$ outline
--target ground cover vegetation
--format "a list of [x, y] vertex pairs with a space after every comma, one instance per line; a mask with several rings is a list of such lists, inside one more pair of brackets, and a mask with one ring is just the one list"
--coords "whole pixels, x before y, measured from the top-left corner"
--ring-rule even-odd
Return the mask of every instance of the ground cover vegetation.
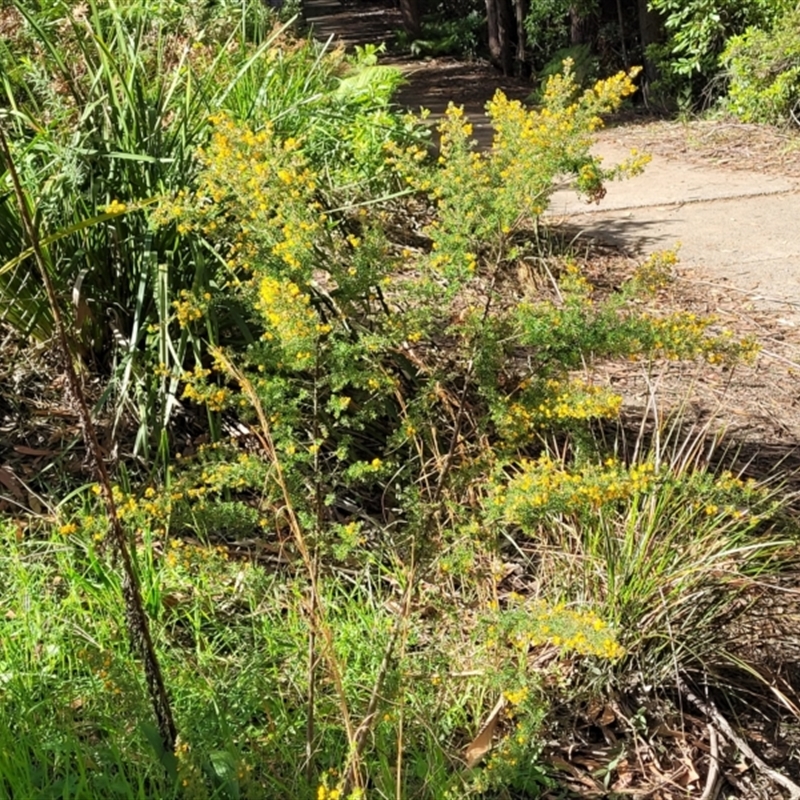
[[[602, 199], [605, 182], [642, 170], [644, 155], [609, 168], [590, 154], [592, 132], [635, 91], [633, 72], [579, 87], [569, 62], [545, 86], [541, 105], [530, 110], [498, 93], [486, 108], [495, 134], [491, 150], [478, 152], [462, 109], [451, 105], [435, 133], [389, 105], [401, 77], [367, 47], [350, 56], [295, 37], [260, 8], [120, 4], [33, 8], [22, 3], [3, 7], [4, 128], [2, 309], [19, 334], [50, 341], [60, 313], [71, 322], [69, 354], [102, 422], [120, 447], [109, 492], [103, 480], [45, 470], [34, 489], [48, 500], [38, 517], [7, 514], [0, 523], [0, 788], [13, 798], [518, 797], [543, 795], [561, 782], [545, 752], [556, 708], [580, 708], [623, 692], [635, 700], [680, 679], [709, 690], [747, 662], [735, 648], [736, 626], [764, 584], [794, 556], [795, 539], [778, 482], [757, 482], [710, 459], [707, 437], [654, 413], [631, 438], [623, 435], [620, 395], [591, 376], [599, 362], [697, 360], [728, 370], [753, 357], [756, 345], [706, 317], [659, 308], [659, 292], [670, 280], [675, 253], [653, 255], [610, 293], [591, 283], [582, 263], [541, 223], [555, 179], [569, 175], [589, 201]], [[108, 515], [119, 519], [178, 736], [152, 720], [152, 682], [128, 640], [131, 584]], [[618, 753], [597, 778], [600, 789], [625, 788], [624, 758]], [[631, 734], [659, 724], [644, 702], [631, 720]], [[40, 293], [35, 261], [54, 285], [56, 309]], [[30, 212], [37, 231], [23, 233]]]

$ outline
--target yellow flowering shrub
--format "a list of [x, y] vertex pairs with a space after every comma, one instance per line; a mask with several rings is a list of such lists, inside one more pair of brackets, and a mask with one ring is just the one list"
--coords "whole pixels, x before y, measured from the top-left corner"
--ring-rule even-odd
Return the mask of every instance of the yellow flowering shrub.
[[[391, 196], [366, 198], [335, 182], [346, 173], [327, 163], [312, 133], [287, 135], [271, 122], [255, 119], [247, 124], [217, 115], [196, 184], [164, 202], [157, 218], [206, 240], [218, 264], [210, 299], [198, 290], [178, 295], [172, 308], [178, 326], [198, 326], [223, 306], [234, 309], [251, 335], [245, 342], [207, 350], [183, 376], [182, 399], [203, 404], [268, 434], [296, 518], [321, 559], [365, 567], [412, 552], [429, 585], [481, 587], [487, 579], [496, 604], [472, 616], [477, 650], [499, 668], [480, 685], [505, 694], [503, 734], [462, 796], [508, 785], [535, 772], [544, 702], [529, 668], [530, 650], [547, 647], [559, 658], [593, 657], [612, 664], [632, 658], [623, 622], [636, 626], [636, 603], [614, 606], [618, 577], [575, 580], [549, 598], [544, 575], [542, 599], [501, 592], [504, 541], [545, 544], [568, 561], [584, 535], [629, 557], [633, 549], [613, 536], [675, 483], [684, 487], [679, 506], [695, 523], [752, 524], [746, 510], [761, 503], [756, 490], [732, 475], [676, 473], [646, 455], [630, 464], [593, 436], [593, 422], [618, 419], [624, 398], [608, 386], [575, 377], [588, 362], [615, 359], [698, 359], [727, 364], [752, 357], [755, 345], [721, 329], [716, 319], [661, 310], [656, 294], [670, 282], [677, 255], [672, 251], [651, 256], [613, 294], [594, 287], [575, 258], [551, 265], [546, 288], [522, 294], [513, 276], [540, 256], [538, 226], [558, 176], [569, 176], [589, 200], [601, 199], [605, 181], [641, 170], [646, 160], [637, 153], [618, 167], [605, 168], [590, 152], [592, 130], [633, 91], [632, 75], [617, 75], [579, 93], [568, 70], [550, 81], [542, 108], [528, 109], [498, 93], [488, 106], [494, 146], [479, 153], [463, 110], [451, 105], [439, 127], [439, 152], [433, 157], [423, 142], [385, 143], [382, 175], [395, 183]], [[284, 534], [287, 516], [268, 464], [264, 466], [260, 494], [256, 490], [257, 469], [228, 455], [190, 458], [166, 497], [124, 498], [123, 513], [132, 525], [143, 516], [199, 532], [207, 518], [225, 522], [229, 530]], [[431, 677], [413, 695], [433, 700], [447, 687], [447, 668], [429, 661], [413, 672]], [[321, 767], [313, 789], [321, 799], [342, 796], [334, 756]], [[199, 555], [170, 545], [165, 561], [176, 577], [189, 572]], [[392, 738], [396, 708], [386, 708], [371, 733]], [[656, 548], [667, 564], [674, 547], [662, 541]], [[346, 623], [335, 635], [337, 648], [350, 629]]]
[[538, 432], [558, 426], [567, 426], [573, 423], [584, 423], [588, 420], [602, 418], [614, 418], [618, 415], [623, 398], [602, 386], [591, 385], [576, 379], [561, 381], [551, 379], [543, 382], [526, 379], [520, 384], [518, 393], [497, 405], [495, 421], [498, 433], [506, 443], [523, 445], [535, 439]]
[[758, 351], [757, 343], [750, 337], [737, 338], [729, 329], [719, 329], [717, 318], [687, 311], [665, 312], [643, 309], [637, 298], [651, 294], [667, 282], [677, 258], [673, 250], [650, 255], [622, 287], [621, 291], [601, 300], [595, 299], [593, 287], [574, 264], [567, 264], [559, 284], [561, 300], [525, 300], [516, 305], [515, 316], [521, 342], [533, 347], [538, 356], [539, 373], [580, 368], [587, 360], [607, 358], [686, 360], [701, 358], [712, 364], [732, 364], [752, 361]]
[[526, 527], [535, 525], [549, 514], [580, 514], [597, 509], [604, 505], [624, 501], [651, 488], [655, 477], [653, 466], [648, 463], [636, 464], [629, 468], [610, 458], [601, 465], [591, 463], [583, 467], [572, 468], [546, 454], [534, 460], [522, 459], [508, 481], [501, 479], [494, 484], [492, 502], [495, 512], [507, 522]]
[[477, 253], [489, 251], [494, 260], [509, 255], [511, 234], [536, 220], [546, 209], [558, 175], [574, 175], [578, 191], [597, 201], [604, 194], [603, 181], [639, 172], [648, 159], [635, 152], [626, 162], [609, 169], [602, 167], [599, 159], [590, 153], [591, 132], [601, 124], [599, 114], [617, 109], [624, 98], [636, 90], [632, 80], [636, 73], [620, 74], [579, 95], [569, 62], [563, 74], [550, 79], [542, 109], [525, 109], [519, 101], [510, 101], [499, 89], [486, 109], [494, 131], [492, 147], [483, 153], [476, 150], [472, 139], [472, 125], [465, 119], [463, 108], [450, 104], [440, 125], [439, 169], [432, 172], [426, 165], [423, 152], [416, 144], [402, 150], [392, 145], [391, 156], [410, 187], [429, 196], [436, 207], [436, 218], [427, 230], [434, 246], [425, 266], [451, 280], [469, 278], [476, 270]]
[[684, 513], [688, 507], [701, 516], [712, 516], [730, 522], [770, 513], [773, 508], [770, 492], [752, 480], [744, 480], [725, 470], [718, 476], [704, 470], [677, 474], [666, 465], [658, 469], [649, 461], [639, 461], [627, 466], [610, 457], [602, 463], [590, 462], [583, 465], [566, 465], [563, 460], [545, 453], [535, 459], [522, 459], [497, 474], [491, 485], [490, 515], [521, 528], [531, 535], [540, 532], [548, 519], [558, 516], [583, 518], [618, 509], [623, 510], [635, 504], [639, 498], [658, 493], [662, 485], [669, 483], [679, 484], [684, 495], [683, 504], [674, 511]]
[[[531, 648], [551, 645], [576, 654], [614, 660], [621, 658], [625, 652], [611, 627], [598, 615], [587, 609], [566, 607], [563, 603], [552, 604], [529, 600], [519, 595], [512, 594], [508, 608], [501, 612], [494, 626], [494, 635], [502, 638], [505, 643], [514, 650], [525, 653]], [[519, 704], [521, 698], [511, 695], [506, 698], [514, 705]]]

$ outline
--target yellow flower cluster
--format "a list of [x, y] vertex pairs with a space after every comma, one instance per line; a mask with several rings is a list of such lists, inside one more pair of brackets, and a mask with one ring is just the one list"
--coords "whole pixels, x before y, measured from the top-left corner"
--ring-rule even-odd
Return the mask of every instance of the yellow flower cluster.
[[730, 331], [726, 330], [716, 335], [709, 334], [708, 330], [716, 321], [714, 317], [699, 317], [692, 312], [683, 312], [672, 313], [665, 317], [656, 317], [652, 315], [644, 315], [640, 318], [649, 325], [651, 341], [648, 349], [650, 354], [673, 360], [684, 358], [704, 357], [711, 364], [732, 364], [741, 362], [750, 363], [760, 350], [758, 344], [753, 338], [735, 339]]
[[322, 222], [318, 220], [301, 220], [294, 222], [286, 222], [280, 227], [281, 237], [272, 247], [272, 253], [278, 257], [291, 269], [295, 271], [299, 270], [308, 264], [308, 256], [312, 251], [317, 236], [322, 227]]
[[515, 706], [521, 705], [528, 697], [529, 693], [529, 689], [526, 685], [517, 690], [509, 690], [502, 692], [506, 700], [510, 705]]
[[[625, 651], [606, 622], [590, 610], [570, 608], [561, 603], [551, 607], [541, 601], [523, 601], [510, 611], [510, 625], [507, 630], [508, 641], [513, 647], [522, 651], [548, 644], [583, 655], [590, 655], [614, 661], [623, 656]], [[510, 702], [523, 702], [517, 696], [507, 697]]]
[[310, 296], [300, 290], [297, 284], [291, 281], [265, 276], [260, 283], [257, 307], [270, 327], [263, 337], [268, 340], [276, 339], [289, 357], [293, 360], [294, 367], [302, 369], [310, 366], [314, 357], [315, 343], [320, 335], [330, 332], [330, 326], [321, 322], [315, 310], [310, 304]]
[[192, 323], [203, 318], [205, 311], [205, 304], [210, 298], [210, 294], [203, 298], [205, 302], [198, 302], [192, 293], [186, 290], [181, 290], [180, 295], [180, 299], [176, 300], [172, 303], [178, 323], [181, 328], [188, 328]]
[[745, 481], [733, 475], [731, 471], [725, 470], [716, 481], [716, 487], [724, 492], [728, 492], [732, 490], [743, 490], [747, 489], [752, 490], [756, 489], [756, 482], [752, 479]]
[[530, 440], [532, 432], [549, 427], [555, 422], [582, 421], [597, 418], [613, 418], [618, 415], [622, 402], [622, 397], [613, 393], [602, 387], [588, 385], [581, 381], [572, 381], [565, 385], [549, 381], [546, 389], [553, 393], [548, 397], [540, 398], [538, 403], [515, 402], [508, 405], [500, 417], [497, 424], [499, 434], [509, 443], [521, 443]]
[[206, 405], [211, 411], [221, 411], [227, 406], [231, 399], [233, 393], [228, 389], [206, 381], [211, 371], [197, 365], [192, 372], [186, 372], [181, 376], [185, 384], [181, 397], [201, 405]]
[[203, 168], [196, 192], [181, 192], [174, 200], [163, 203], [154, 216], [161, 224], [176, 219], [181, 233], [196, 229], [213, 236], [226, 234], [234, 244], [229, 251], [228, 268], [250, 271], [253, 248], [246, 252], [245, 242], [255, 242], [278, 258], [282, 264], [294, 271], [310, 266], [314, 244], [326, 219], [314, 197], [318, 179], [306, 161], [297, 138], [279, 140], [269, 122], [258, 132], [236, 123], [222, 113], [210, 117], [214, 128], [208, 147], [199, 153]]
[[219, 546], [212, 546], [190, 543], [178, 538], [170, 539], [164, 559], [165, 565], [170, 568], [188, 571], [203, 567], [217, 568], [227, 560], [228, 553], [225, 547]]
[[677, 251], [674, 249], [654, 252], [641, 264], [637, 268], [634, 273], [633, 278], [638, 289], [652, 293], [668, 285], [673, 279], [673, 271], [678, 261]]
[[104, 209], [105, 213], [115, 215], [119, 215], [124, 213], [128, 210], [128, 206], [116, 199], [114, 199]]
[[654, 467], [648, 463], [638, 463], [629, 468], [610, 458], [601, 466], [591, 465], [572, 472], [546, 454], [535, 460], [523, 460], [519, 466], [519, 472], [504, 486], [494, 486], [493, 505], [509, 523], [521, 525], [531, 524], [548, 513], [578, 514], [597, 509], [604, 505], [629, 498], [650, 488], [655, 480]]

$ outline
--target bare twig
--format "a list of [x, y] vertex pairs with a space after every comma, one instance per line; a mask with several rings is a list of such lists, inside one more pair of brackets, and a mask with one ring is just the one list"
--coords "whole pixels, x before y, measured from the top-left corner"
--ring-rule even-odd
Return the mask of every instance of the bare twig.
[[717, 732], [713, 725], [708, 724], [709, 742], [710, 747], [709, 760], [709, 766], [705, 786], [702, 794], [698, 800], [713, 800], [716, 794], [717, 785], [719, 780], [719, 744]]
[[735, 732], [730, 724], [722, 715], [711, 700], [705, 701], [698, 697], [689, 687], [683, 678], [678, 678], [678, 687], [687, 700], [710, 719], [719, 732], [730, 742], [735, 745], [743, 756], [750, 760], [757, 769], [774, 783], [779, 785], [788, 791], [792, 800], [800, 800], [800, 787], [786, 776], [770, 767], [755, 753], [746, 740]]
[[77, 403], [83, 436], [94, 465], [103, 496], [110, 525], [111, 541], [122, 566], [123, 574], [122, 586], [127, 628], [132, 648], [142, 659], [148, 690], [156, 718], [164, 750], [170, 753], [174, 751], [177, 732], [162, 674], [150, 631], [148, 618], [144, 608], [139, 580], [133, 564], [126, 535], [118, 515], [110, 478], [84, 393], [72, 358], [67, 331], [48, 269], [43, 248], [2, 126], [0, 126], [0, 149], [13, 185], [24, 230], [46, 291], [71, 392]]

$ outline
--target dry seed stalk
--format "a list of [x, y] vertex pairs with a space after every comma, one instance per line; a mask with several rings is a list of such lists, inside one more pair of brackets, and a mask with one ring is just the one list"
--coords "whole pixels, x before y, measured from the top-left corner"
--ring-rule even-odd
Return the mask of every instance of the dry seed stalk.
[[125, 533], [118, 515], [109, 475], [84, 393], [72, 359], [67, 332], [45, 261], [44, 254], [10, 150], [4, 130], [0, 125], [0, 149], [12, 182], [24, 229], [44, 284], [57, 333], [58, 343], [63, 359], [71, 392], [77, 403], [83, 437], [88, 451], [93, 461], [106, 506], [112, 543], [123, 569], [122, 587], [127, 630], [132, 649], [142, 659], [148, 690], [156, 718], [164, 750], [170, 753], [174, 751], [177, 732], [162, 674], [150, 632], [149, 623], [143, 604], [139, 580], [134, 568]]
[[309, 578], [311, 597], [308, 609], [315, 640], [320, 634], [321, 642], [321, 654], [328, 666], [337, 696], [350, 750], [356, 752], [356, 733], [348, 707], [341, 671], [335, 652], [332, 632], [324, 617], [324, 607], [320, 600], [315, 559], [309, 547], [301, 525], [296, 513], [290, 492], [285, 480], [280, 460], [272, 438], [270, 426], [263, 407], [251, 382], [225, 355], [219, 348], [214, 348], [211, 354], [231, 377], [235, 379], [250, 402], [258, 417], [260, 430], [255, 433], [275, 469], [275, 480], [283, 495], [285, 506], [284, 511]]

